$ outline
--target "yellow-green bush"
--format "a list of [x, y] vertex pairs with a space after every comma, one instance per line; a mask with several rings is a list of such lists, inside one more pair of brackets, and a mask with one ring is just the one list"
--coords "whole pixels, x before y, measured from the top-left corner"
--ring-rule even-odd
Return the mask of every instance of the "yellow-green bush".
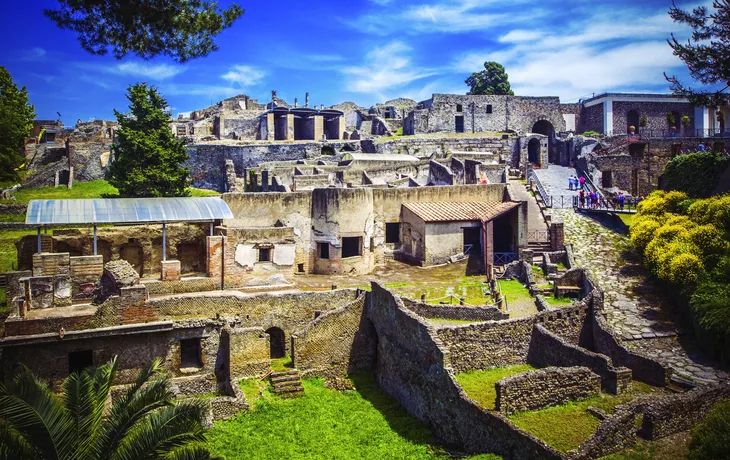
[[633, 244], [639, 251], [644, 252], [647, 246], [654, 236], [654, 234], [662, 225], [654, 219], [646, 218], [634, 223], [630, 228], [630, 237]]
[[667, 278], [670, 282], [683, 286], [696, 284], [704, 276], [704, 268], [702, 262], [695, 254], [686, 253], [682, 253], [675, 256], [670, 260], [668, 269]]

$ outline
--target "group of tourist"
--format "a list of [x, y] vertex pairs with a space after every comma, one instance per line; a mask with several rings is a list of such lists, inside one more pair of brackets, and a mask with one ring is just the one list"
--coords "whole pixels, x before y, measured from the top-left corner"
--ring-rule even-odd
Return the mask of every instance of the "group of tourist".
[[582, 175], [579, 179], [577, 176], [573, 175], [568, 178], [569, 182], [569, 190], [582, 190], [584, 187], [585, 183], [585, 179]]

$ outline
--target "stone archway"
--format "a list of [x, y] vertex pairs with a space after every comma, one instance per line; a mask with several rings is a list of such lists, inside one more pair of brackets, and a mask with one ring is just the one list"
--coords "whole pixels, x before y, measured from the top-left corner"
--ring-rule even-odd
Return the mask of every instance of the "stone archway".
[[283, 358], [285, 355], [286, 348], [285, 345], [285, 335], [282, 329], [277, 327], [271, 327], [265, 331], [270, 337], [270, 359]]

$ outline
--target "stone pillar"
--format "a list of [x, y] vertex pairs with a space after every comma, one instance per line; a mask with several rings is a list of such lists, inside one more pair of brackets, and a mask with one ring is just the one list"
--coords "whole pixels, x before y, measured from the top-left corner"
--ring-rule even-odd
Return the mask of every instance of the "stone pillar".
[[207, 276], [213, 278], [222, 278], [223, 274], [224, 236], [208, 236], [206, 239], [206, 266]]
[[603, 115], [603, 135], [609, 135], [613, 133], [613, 108], [611, 99], [604, 100]]
[[261, 191], [264, 192], [268, 192], [269, 190], [269, 183], [268, 170], [262, 170], [261, 173]]
[[553, 251], [557, 251], [561, 250], [564, 246], [565, 241], [564, 230], [564, 226], [563, 222], [551, 222], [550, 227], [550, 236], [551, 248]]
[[288, 113], [286, 117], [286, 124], [287, 134], [286, 138], [287, 140], [291, 141], [295, 140], [294, 123], [294, 115], [290, 113]]
[[324, 131], [324, 120], [322, 115], [314, 115], [314, 140], [319, 141], [322, 139]]
[[273, 111], [266, 114], [267, 132], [267, 140], [270, 141], [274, 141], [275, 139], [275, 119]]
[[176, 281], [180, 279], [181, 264], [179, 260], [169, 260], [161, 262], [161, 281]]

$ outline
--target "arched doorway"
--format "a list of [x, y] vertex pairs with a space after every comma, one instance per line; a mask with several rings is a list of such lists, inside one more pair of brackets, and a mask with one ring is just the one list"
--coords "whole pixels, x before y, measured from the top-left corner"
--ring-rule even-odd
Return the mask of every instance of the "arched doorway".
[[631, 133], [630, 127], [633, 126], [637, 133], [639, 129], [640, 117], [638, 111], [631, 109], [633, 110], [628, 111], [626, 118], [627, 122], [626, 133], [629, 134]]
[[270, 358], [274, 359], [279, 358], [283, 358], [285, 355], [285, 335], [282, 329], [275, 327], [271, 327], [265, 331], [270, 337]]
[[528, 141], [528, 162], [538, 167], [540, 166], [540, 156], [541, 144], [539, 139], [534, 137]]

